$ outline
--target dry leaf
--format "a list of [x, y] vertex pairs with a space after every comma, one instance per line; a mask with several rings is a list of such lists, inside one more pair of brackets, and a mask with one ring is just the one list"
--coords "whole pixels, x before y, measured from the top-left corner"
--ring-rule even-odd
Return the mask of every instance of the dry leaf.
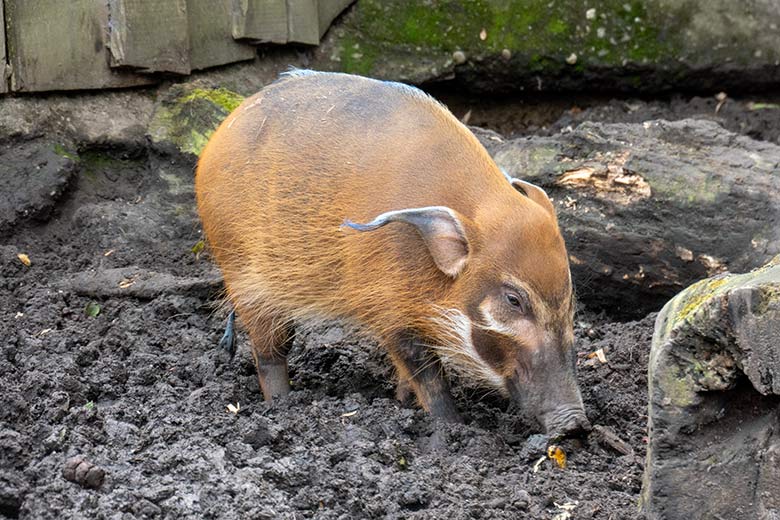
[[135, 277], [131, 278], [126, 277], [121, 280], [118, 285], [122, 290], [131, 286], [135, 283]]
[[608, 362], [605, 353], [603, 349], [598, 349], [597, 351], [589, 353], [586, 358], [590, 359], [597, 358], [602, 364], [606, 364]]
[[240, 410], [240, 403], [236, 403], [236, 405], [231, 404], [230, 402], [227, 406], [228, 411], [234, 413], [232, 414], [237, 414]]
[[717, 114], [720, 110], [723, 105], [726, 101], [728, 97], [726, 93], [724, 92], [719, 92], [715, 97], [718, 102], [715, 109], [715, 113]]
[[564, 451], [560, 447], [556, 445], [550, 445], [547, 450], [547, 454], [549, 458], [555, 460], [560, 469], [564, 469], [566, 466], [566, 455]]
[[17, 256], [20, 261], [26, 266], [29, 267], [31, 264], [31, 262], [28, 256], [29, 255], [27, 255], [23, 253], [19, 253]]
[[552, 520], [568, 520], [572, 518], [572, 511], [577, 507], [578, 503], [576, 500], [572, 502], [567, 502], [563, 504], [553, 503], [557, 508], [563, 510], [554, 516]]

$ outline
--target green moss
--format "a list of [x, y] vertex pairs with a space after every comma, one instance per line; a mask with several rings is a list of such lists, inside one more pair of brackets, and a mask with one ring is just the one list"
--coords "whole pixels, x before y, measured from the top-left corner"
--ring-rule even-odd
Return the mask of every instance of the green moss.
[[776, 309], [780, 312], [780, 255], [767, 264], [750, 272], [742, 274], [724, 274], [697, 282], [680, 293], [668, 303], [661, 313], [667, 317], [660, 334], [668, 337], [672, 330], [676, 328], [685, 321], [693, 324], [697, 312], [707, 301], [722, 293], [741, 287], [754, 287], [761, 293], [753, 311], [760, 315], [771, 309]]
[[241, 95], [223, 88], [215, 89], [191, 88], [186, 86], [172, 87], [168, 95], [157, 107], [149, 127], [149, 134], [154, 142], [173, 142], [181, 151], [199, 155], [213, 133], [219, 125], [244, 99]]
[[748, 109], [752, 111], [761, 110], [773, 110], [780, 109], [780, 104], [774, 103], [770, 103], [752, 102], [748, 104]]
[[74, 152], [69, 151], [64, 145], [60, 144], [55, 144], [53, 148], [54, 153], [60, 156], [72, 160], [70, 161], [78, 162], [80, 159], [78, 155]]
[[245, 97], [224, 88], [210, 89], [206, 89], [196, 88], [188, 94], [180, 99], [180, 103], [188, 103], [200, 99], [205, 99], [225, 110], [228, 114], [237, 108], [243, 101]]
[[714, 204], [720, 195], [727, 193], [727, 189], [722, 184], [720, 179], [715, 176], [709, 176], [704, 172], [691, 168], [687, 171], [683, 171], [680, 175], [672, 177], [655, 176], [648, 176], [646, 179], [655, 194], [683, 204]]
[[568, 24], [564, 21], [560, 19], [552, 19], [547, 25], [546, 29], [549, 34], [560, 35], [566, 33], [569, 29]]
[[764, 314], [771, 309], [773, 309], [780, 313], [780, 279], [778, 282], [761, 286], [759, 290], [760, 292], [760, 300], [755, 310], [755, 313], [760, 315]]
[[341, 54], [342, 63], [341, 63], [343, 71], [353, 74], [369, 75], [374, 65], [375, 60], [377, 56], [377, 48], [373, 46], [361, 46], [359, 42], [353, 37], [348, 37], [342, 42], [343, 50]]
[[693, 387], [693, 382], [688, 374], [681, 370], [669, 368], [663, 372], [662, 377], [659, 381], [659, 385], [664, 397], [669, 399], [674, 406], [679, 407], [689, 406], [694, 403], [695, 399], [696, 393]]
[[80, 157], [81, 173], [88, 179], [94, 181], [98, 179], [102, 174], [109, 173], [115, 175], [124, 171], [136, 168], [136, 161], [132, 159], [124, 159], [118, 158], [104, 151], [98, 150], [88, 150], [81, 153]]
[[711, 298], [715, 291], [720, 287], [727, 283], [728, 278], [723, 277], [721, 278], [713, 278], [700, 281], [690, 287], [685, 291], [686, 297], [682, 304], [682, 308], [678, 311], [675, 317], [676, 322], [684, 320], [696, 312], [704, 302]]
[[[376, 60], [377, 56], [408, 56], [410, 61], [433, 61], [443, 65], [455, 50], [463, 51], [468, 58], [497, 54], [508, 48], [520, 66], [531, 66], [534, 71], [570, 67], [575, 71], [585, 72], [589, 67], [621, 64], [625, 61], [641, 64], [665, 60], [674, 63], [680, 55], [683, 33], [674, 30], [690, 21], [689, 7], [682, 5], [675, 8], [661, 9], [652, 2], [637, 0], [604, 0], [597, 3], [594, 17], [585, 16], [592, 4], [581, 0], [434, 0], [424, 3], [399, 0], [361, 0], [352, 16], [347, 19], [344, 35], [338, 43], [338, 56], [344, 71], [369, 74], [386, 65], [387, 60]], [[566, 60], [572, 53], [577, 55], [576, 65], [567, 65]]]

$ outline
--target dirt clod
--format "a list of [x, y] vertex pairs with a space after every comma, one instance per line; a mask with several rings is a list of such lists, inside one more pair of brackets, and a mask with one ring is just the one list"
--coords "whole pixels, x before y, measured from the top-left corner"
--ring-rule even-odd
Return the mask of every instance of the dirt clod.
[[67, 460], [62, 469], [62, 475], [65, 479], [78, 484], [86, 488], [98, 489], [102, 484], [105, 477], [105, 471], [99, 467], [86, 460], [82, 455], [78, 455]]

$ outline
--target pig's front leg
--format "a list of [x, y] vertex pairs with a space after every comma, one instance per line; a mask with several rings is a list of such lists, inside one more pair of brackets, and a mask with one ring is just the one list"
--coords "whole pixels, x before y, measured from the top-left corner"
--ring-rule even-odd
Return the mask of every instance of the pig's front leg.
[[399, 400], [405, 400], [408, 396], [410, 388], [414, 393], [420, 405], [433, 416], [449, 422], [462, 422], [450, 392], [449, 388], [440, 359], [424, 345], [424, 341], [411, 331], [403, 331], [384, 343], [396, 367], [399, 378], [399, 385], [397, 393]]

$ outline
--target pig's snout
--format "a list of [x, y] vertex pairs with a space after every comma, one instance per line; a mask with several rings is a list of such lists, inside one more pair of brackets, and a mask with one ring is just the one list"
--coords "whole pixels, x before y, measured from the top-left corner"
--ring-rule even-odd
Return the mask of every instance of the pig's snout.
[[568, 407], [560, 407], [549, 412], [545, 413], [540, 416], [540, 421], [544, 426], [546, 433], [551, 436], [555, 437], [574, 436], [580, 434], [589, 432], [592, 428], [582, 408], [578, 406], [572, 406]]

